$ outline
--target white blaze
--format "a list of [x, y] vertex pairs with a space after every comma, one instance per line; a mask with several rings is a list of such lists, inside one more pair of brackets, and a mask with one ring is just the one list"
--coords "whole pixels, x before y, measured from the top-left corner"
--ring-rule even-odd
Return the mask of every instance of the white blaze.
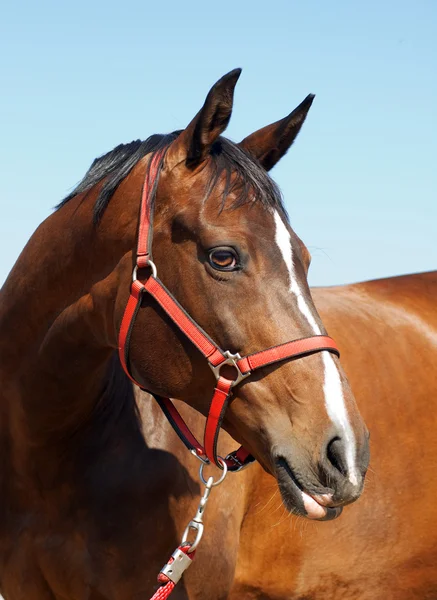
[[[342, 430], [344, 434], [346, 450], [346, 457], [350, 480], [355, 486], [357, 482], [355, 460], [356, 447], [355, 438], [348, 417], [344, 397], [340, 374], [331, 353], [323, 350], [322, 355], [324, 367], [324, 383], [323, 388], [328, 416], [338, 429]], [[321, 335], [322, 333], [312, 311], [300, 289], [294, 270], [292, 245], [289, 233], [279, 213], [275, 211], [274, 216], [276, 228], [275, 240], [281, 252], [289, 274], [289, 291], [296, 296], [298, 308], [311, 327], [315, 335]]]

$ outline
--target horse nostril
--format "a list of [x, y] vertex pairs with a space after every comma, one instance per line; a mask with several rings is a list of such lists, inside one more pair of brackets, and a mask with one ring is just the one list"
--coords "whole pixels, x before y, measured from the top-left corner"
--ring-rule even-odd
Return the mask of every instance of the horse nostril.
[[345, 477], [347, 476], [348, 472], [346, 457], [346, 451], [345, 446], [341, 438], [335, 437], [328, 443], [327, 450], [327, 458], [334, 468], [338, 471]]

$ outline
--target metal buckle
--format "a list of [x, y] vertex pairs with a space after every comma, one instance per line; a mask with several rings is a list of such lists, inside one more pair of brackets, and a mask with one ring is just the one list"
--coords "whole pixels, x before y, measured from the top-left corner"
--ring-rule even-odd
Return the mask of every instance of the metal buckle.
[[209, 362], [208, 363], [216, 378], [218, 380], [220, 376], [220, 372], [221, 368], [225, 365], [229, 365], [235, 368], [237, 372], [237, 376], [232, 382], [231, 387], [233, 387], [249, 376], [251, 373], [250, 371], [244, 374], [243, 374], [238, 366], [237, 361], [241, 359], [240, 353], [233, 354], [228, 351], [224, 351], [224, 355], [227, 359], [216, 366]]
[[227, 455], [225, 460], [229, 460], [233, 462], [237, 467], [236, 469], [232, 469], [231, 473], [232, 472], [235, 473], [240, 471], [246, 468], [251, 464], [252, 464], [253, 460], [249, 461], [246, 463], [241, 462], [233, 453], [231, 453]]
[[[146, 266], [150, 267], [152, 272], [152, 275], [156, 280], [157, 276], [157, 268], [155, 264], [152, 260], [148, 259], [147, 264]], [[133, 282], [137, 281], [137, 279], [138, 265], [136, 265], [133, 270], [132, 279]]]

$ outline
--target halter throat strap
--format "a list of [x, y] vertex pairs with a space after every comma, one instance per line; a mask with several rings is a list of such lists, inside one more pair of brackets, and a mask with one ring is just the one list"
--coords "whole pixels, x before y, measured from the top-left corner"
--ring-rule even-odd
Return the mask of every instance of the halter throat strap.
[[[211, 368], [217, 380], [210, 405], [204, 433], [204, 445], [199, 443], [170, 399], [152, 394], [156, 400], [175, 431], [189, 450], [203, 462], [212, 462], [221, 469], [224, 461], [229, 471], [238, 471], [254, 460], [248, 451], [242, 447], [223, 458], [217, 456], [217, 442], [223, 418], [230, 401], [233, 388], [259, 368], [289, 359], [293, 359], [322, 351], [327, 351], [339, 356], [339, 350], [334, 340], [330, 336], [319, 335], [292, 341], [242, 357], [222, 350], [190, 316], [158, 278], [156, 267], [152, 260], [153, 219], [154, 199], [159, 179], [159, 172], [166, 149], [155, 152], [151, 159], [144, 182], [141, 201], [136, 259], [129, 298], [125, 309], [119, 333], [119, 356], [122, 367], [128, 376], [137, 386], [146, 391], [131, 375], [129, 365], [129, 353], [130, 339], [137, 315], [140, 309], [143, 293], [152, 296], [180, 330], [203, 355]], [[220, 373], [224, 365], [230, 365], [234, 368], [235, 376], [233, 380], [225, 377]], [[151, 268], [151, 273], [144, 283], [138, 279], [138, 271], [147, 267]]]

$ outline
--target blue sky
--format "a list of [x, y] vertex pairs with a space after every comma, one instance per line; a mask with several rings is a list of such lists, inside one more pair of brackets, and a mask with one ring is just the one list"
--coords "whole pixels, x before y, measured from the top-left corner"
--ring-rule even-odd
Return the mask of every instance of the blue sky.
[[32, 231], [82, 176], [94, 158], [122, 142], [184, 127], [199, 109], [211, 84], [233, 67], [243, 67], [228, 136], [237, 141], [254, 130], [289, 113], [311, 91], [317, 96], [298, 141], [271, 174], [281, 186], [292, 225], [314, 255], [309, 279], [313, 285], [334, 284], [437, 268], [437, 4], [434, 0], [284, 1], [150, 2], [146, 0], [51, 2], [15, 1], [3, 6], [0, 27], [0, 67], [2, 90], [0, 97], [1, 164], [0, 279], [2, 283]]

